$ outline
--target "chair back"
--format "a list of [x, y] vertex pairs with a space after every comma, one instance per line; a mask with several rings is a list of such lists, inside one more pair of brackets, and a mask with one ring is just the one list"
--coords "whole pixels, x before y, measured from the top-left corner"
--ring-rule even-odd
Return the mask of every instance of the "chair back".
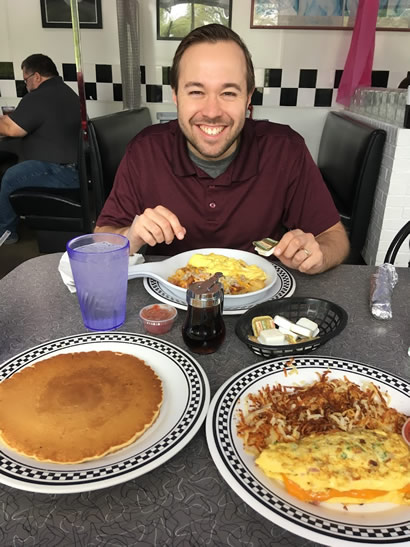
[[40, 252], [44, 253], [64, 251], [66, 242], [71, 238], [81, 234], [91, 232], [93, 228], [93, 220], [89, 205], [88, 190], [88, 178], [86, 161], [88, 144], [83, 138], [83, 133], [80, 129], [78, 145], [78, 166], [80, 187], [71, 189], [34, 187], [21, 188], [11, 193], [9, 199], [17, 215], [24, 219], [27, 226], [35, 231]]
[[381, 164], [386, 134], [385, 130], [377, 129], [339, 112], [330, 112], [327, 117], [321, 138], [318, 159], [318, 166], [340, 214], [342, 222], [348, 232], [351, 248], [350, 262], [358, 260], [364, 245], [373, 205], [375, 191]]
[[149, 109], [145, 107], [137, 109], [126, 110], [116, 113], [91, 119], [88, 124], [90, 153], [91, 177], [94, 205], [97, 218], [112, 188], [118, 167], [125, 153], [126, 147], [133, 137], [143, 129], [151, 124], [151, 119]]
[[[393, 239], [389, 246], [384, 259], [384, 263], [394, 264], [397, 254], [401, 246], [404, 242], [410, 235], [410, 220], [400, 229]], [[410, 261], [408, 264], [410, 268]]]

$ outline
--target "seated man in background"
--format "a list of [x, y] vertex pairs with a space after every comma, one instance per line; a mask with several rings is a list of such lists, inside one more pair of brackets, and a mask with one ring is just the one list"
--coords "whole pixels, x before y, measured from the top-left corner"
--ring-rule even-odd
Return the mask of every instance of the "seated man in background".
[[8, 169], [3, 176], [0, 189], [0, 235], [9, 229], [11, 233], [5, 244], [18, 242], [17, 227], [18, 219], [9, 201], [9, 194], [15, 190], [26, 187], [74, 188], [80, 186], [77, 167], [78, 143], [81, 119], [79, 97], [72, 89], [63, 82], [53, 61], [43, 54], [32, 54], [22, 62], [23, 79], [29, 92], [21, 100], [15, 110], [9, 114], [0, 117], [0, 135], [22, 138], [22, 149], [23, 161]]
[[175, 54], [171, 71], [171, 84], [179, 118], [166, 124], [154, 125], [140, 132], [130, 143], [118, 170], [112, 191], [97, 221], [96, 231], [117, 232], [129, 237], [132, 253], [147, 243], [153, 253], [167, 255], [205, 247], [226, 247], [253, 251], [252, 241], [268, 237], [280, 240], [274, 252], [284, 265], [311, 274], [322, 272], [340, 263], [348, 255], [349, 243], [333, 201], [301, 136], [287, 126], [245, 118], [255, 86], [253, 64], [248, 49], [237, 34], [225, 26], [212, 24], [195, 29], [182, 40]]

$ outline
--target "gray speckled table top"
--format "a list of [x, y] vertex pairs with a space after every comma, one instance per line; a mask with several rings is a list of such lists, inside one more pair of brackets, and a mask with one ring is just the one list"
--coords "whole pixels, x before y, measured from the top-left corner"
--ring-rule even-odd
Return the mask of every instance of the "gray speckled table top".
[[[26, 492], [0, 485], [0, 545], [9, 546], [153, 546], [239, 545], [244, 546], [299, 546], [316, 544], [291, 533], [266, 520], [241, 500], [220, 476], [210, 456], [202, 427], [195, 438], [175, 456], [159, 468], [136, 479], [110, 488], [79, 494], [51, 495]], [[349, 320], [344, 331], [317, 350], [317, 354], [357, 360], [395, 373], [410, 380], [410, 358], [407, 351], [410, 344], [410, 269], [398, 268], [399, 280], [393, 294], [393, 320], [379, 321], [372, 318], [369, 309], [369, 280], [374, 267], [342, 265], [331, 271], [312, 277], [293, 272], [297, 284], [295, 295], [326, 298], [340, 305], [348, 312]], [[85, 331], [76, 295], [69, 292], [58, 274], [57, 267], [61, 254], [51, 254], [32, 259], [19, 266], [0, 281], [0, 362], [43, 342]], [[225, 343], [217, 353], [209, 356], [195, 356], [209, 377], [212, 395], [222, 383], [240, 369], [262, 360], [239, 342], [234, 332], [237, 316], [225, 316], [227, 331]], [[143, 333], [137, 310], [154, 300], [144, 289], [141, 278], [129, 281], [127, 319], [120, 331]], [[177, 323], [163, 338], [185, 348], [180, 332], [185, 312], [179, 311]]]

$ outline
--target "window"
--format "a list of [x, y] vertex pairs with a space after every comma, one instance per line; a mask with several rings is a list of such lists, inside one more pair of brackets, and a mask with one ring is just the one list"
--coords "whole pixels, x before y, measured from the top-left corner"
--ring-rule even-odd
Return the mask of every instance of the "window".
[[170, 39], [179, 40], [186, 36], [190, 31], [205, 24], [218, 23], [230, 27], [231, 25], [231, 10], [232, 0], [157, 0], [157, 35], [158, 39]]

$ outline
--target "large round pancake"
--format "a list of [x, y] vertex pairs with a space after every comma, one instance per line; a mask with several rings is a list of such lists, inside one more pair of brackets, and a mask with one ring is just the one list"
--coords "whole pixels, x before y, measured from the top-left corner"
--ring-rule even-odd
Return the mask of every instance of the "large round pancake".
[[26, 368], [0, 383], [0, 438], [10, 447], [18, 452], [41, 461], [60, 463], [76, 463], [98, 458], [132, 443], [148, 429], [158, 416], [163, 397], [162, 382], [151, 368], [135, 356], [107, 351], [93, 351], [57, 355]]

